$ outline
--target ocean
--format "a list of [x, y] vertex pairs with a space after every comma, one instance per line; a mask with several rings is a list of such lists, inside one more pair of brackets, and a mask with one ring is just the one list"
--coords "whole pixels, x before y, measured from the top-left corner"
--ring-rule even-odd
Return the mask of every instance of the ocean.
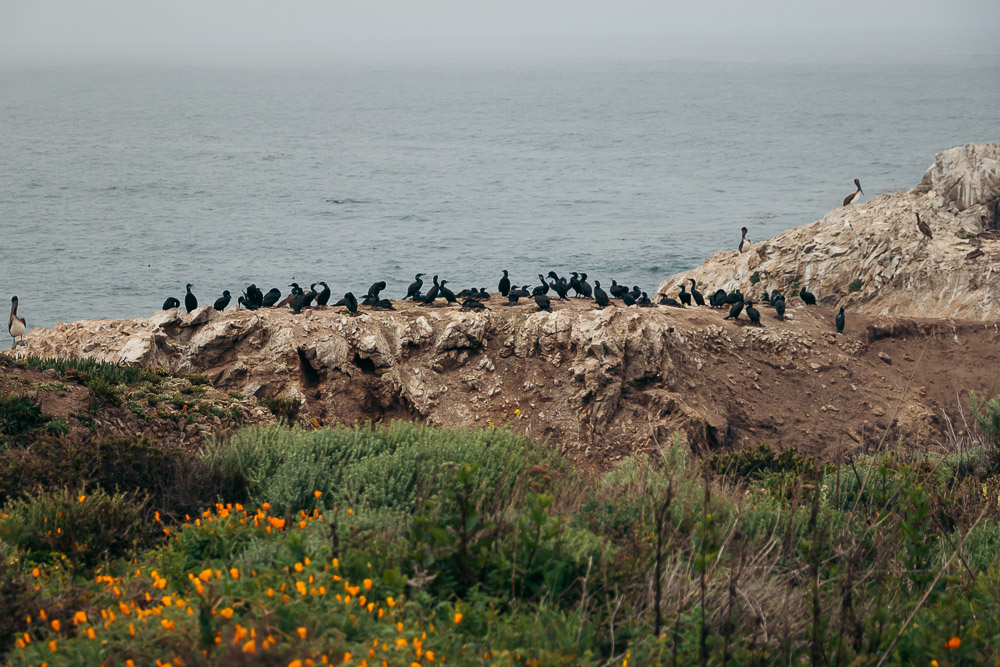
[[403, 66], [282, 69], [91, 65], [0, 70], [0, 294], [17, 295], [30, 328], [81, 319], [149, 316], [190, 281], [201, 304], [210, 304], [227, 288], [236, 296], [251, 281], [263, 289], [326, 280], [337, 296], [385, 279], [387, 297], [400, 298], [415, 273], [440, 274], [456, 290], [473, 286], [494, 290], [504, 268], [518, 284], [536, 283], [538, 273], [584, 271], [593, 279], [639, 285], [652, 293], [667, 275], [699, 264], [717, 249], [736, 248], [744, 224], [752, 242], [821, 218], [861, 182], [867, 199], [916, 185], [938, 151], [954, 145], [1000, 140], [1000, 68], [995, 62], [934, 66], [636, 61], [498, 66]]

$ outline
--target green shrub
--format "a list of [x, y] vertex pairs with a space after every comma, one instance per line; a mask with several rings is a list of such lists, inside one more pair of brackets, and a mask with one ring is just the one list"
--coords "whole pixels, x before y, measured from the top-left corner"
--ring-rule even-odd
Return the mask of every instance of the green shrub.
[[95, 360], [72, 357], [62, 358], [42, 358], [30, 356], [17, 359], [14, 363], [21, 368], [40, 370], [54, 369], [62, 376], [78, 377], [85, 384], [89, 378], [98, 378], [111, 385], [126, 384], [130, 385], [146, 382], [156, 385], [161, 383], [168, 374], [161, 370], [134, 366], [112, 364]]
[[863, 285], [863, 281], [859, 278], [851, 282], [848, 287], [848, 292], [852, 293], [860, 291]]
[[759, 283], [760, 281], [760, 277], [759, 272], [755, 272], [750, 276], [749, 281], [751, 285], [755, 285]]
[[325, 497], [372, 509], [412, 508], [417, 499], [440, 493], [453, 478], [449, 466], [462, 463], [477, 465], [476, 485], [491, 490], [491, 502], [498, 506], [510, 501], [519, 475], [533, 465], [554, 465], [557, 459], [549, 449], [502, 429], [440, 429], [399, 421], [388, 425], [325, 428], [311, 431], [275, 426], [243, 428], [225, 444], [211, 443], [202, 456], [211, 471], [222, 480], [224, 498], [259, 504], [267, 501], [279, 511], [314, 507], [314, 491], [320, 491]]
[[981, 401], [974, 392], [970, 392], [970, 401], [973, 414], [977, 423], [995, 452], [1000, 452], [1000, 395], [986, 401]]
[[100, 489], [92, 490], [63, 488], [22, 497], [5, 505], [0, 523], [0, 540], [21, 551], [27, 560], [34, 563], [53, 562], [65, 556], [76, 571], [90, 570], [104, 559], [121, 557], [134, 545], [143, 543], [150, 538], [150, 527], [142, 521], [144, 502], [131, 494], [109, 494]]
[[0, 444], [7, 442], [18, 442], [23, 441], [25, 436], [38, 431], [45, 427], [51, 419], [43, 414], [37, 398], [27, 396], [9, 395], [0, 395]]

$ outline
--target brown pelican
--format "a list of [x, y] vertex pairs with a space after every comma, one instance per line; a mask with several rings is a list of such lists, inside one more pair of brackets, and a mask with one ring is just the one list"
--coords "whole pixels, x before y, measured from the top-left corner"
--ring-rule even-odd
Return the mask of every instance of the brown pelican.
[[854, 179], [854, 182], [857, 187], [856, 191], [846, 197], [843, 202], [843, 206], [847, 206], [855, 203], [859, 200], [860, 196], [864, 194], [861, 188], [859, 179]]
[[920, 219], [918, 212], [916, 215], [917, 222], [917, 226], [921, 233], [929, 239], [933, 238], [931, 230], [928, 224]]
[[[11, 310], [8, 322], [8, 329], [10, 334], [15, 341], [11, 349], [15, 349], [19, 345], [25, 345], [23, 338], [26, 328], [26, 319], [17, 315], [18, 300], [18, 296], [13, 296], [11, 300], [12, 304]], [[20, 341], [16, 340], [20, 337]]]

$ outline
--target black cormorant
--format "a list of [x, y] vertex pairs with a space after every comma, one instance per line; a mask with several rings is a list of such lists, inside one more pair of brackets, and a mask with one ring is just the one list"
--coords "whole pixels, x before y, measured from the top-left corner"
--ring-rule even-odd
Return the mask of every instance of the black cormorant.
[[421, 298], [421, 302], [426, 305], [431, 304], [439, 296], [440, 288], [438, 281], [438, 276], [436, 273], [433, 277], [433, 284], [426, 294]]
[[776, 312], [777, 318], [780, 321], [784, 321], [785, 305], [785, 299], [779, 295], [779, 297], [771, 302], [774, 307]]
[[316, 305], [325, 307], [328, 303], [331, 295], [331, 290], [329, 286], [323, 281], [321, 281], [316, 284], [322, 285], [323, 289], [317, 294], [316, 299]]
[[608, 292], [611, 297], [617, 298], [621, 298], [621, 295], [627, 292], [629, 290], [626, 286], [617, 284], [616, 280], [612, 279], [612, 284], [609, 288]]
[[351, 291], [344, 294], [344, 304], [347, 308], [350, 313], [356, 315], [358, 312], [358, 303], [356, 298]]
[[685, 307], [681, 303], [664, 293], [660, 293], [659, 304], [674, 307], [681, 308]]
[[690, 292], [696, 305], [701, 306], [705, 306], [705, 301], [702, 295], [696, 288], [696, 280], [692, 278], [688, 280], [691, 282], [691, 288]]
[[579, 273], [575, 271], [571, 272], [571, 276], [568, 282], [570, 288], [574, 290], [575, 294], [575, 297], [580, 297], [582, 294], [580, 287], [579, 280]]
[[799, 290], [799, 295], [803, 302], [808, 305], [816, 305], [816, 298], [814, 294], [810, 292], [804, 286]]
[[380, 292], [386, 288], [386, 281], [379, 281], [371, 285], [368, 290], [368, 294], [378, 299]]
[[415, 281], [408, 286], [407, 295], [402, 299], [414, 298], [420, 291], [423, 284], [422, 277], [427, 274], [421, 273], [415, 274]]
[[587, 281], [587, 274], [581, 272], [580, 277], [579, 283], [579, 287], [581, 294], [584, 298], [591, 298], [593, 293], [590, 285]]
[[217, 299], [215, 301], [213, 306], [215, 310], [220, 311], [225, 310], [228, 306], [231, 300], [231, 295], [229, 290], [224, 290], [223, 295]]
[[746, 308], [746, 313], [752, 324], [763, 327], [760, 320], [760, 314], [758, 310], [753, 306], [753, 301], [751, 300], [745, 302]]
[[550, 299], [547, 295], [543, 294], [535, 294], [534, 297], [535, 302], [540, 310], [552, 312], [551, 308]]
[[550, 284], [551, 288], [558, 294], [560, 300], [568, 300], [566, 295], [568, 294], [570, 287], [565, 278], [560, 278], [553, 270], [547, 275], [553, 279], [553, 283]]
[[198, 307], [198, 302], [196, 297], [191, 291], [192, 284], [187, 284], [186, 287], [185, 306], [188, 313], [192, 312], [192, 311]]
[[653, 304], [646, 292], [642, 292], [641, 296], [636, 302], [637, 306], [642, 307], [652, 307]]
[[632, 306], [636, 304], [636, 300], [633, 296], [631, 292], [626, 292], [622, 294], [621, 298], [623, 302], [626, 306]]
[[593, 292], [597, 306], [601, 308], [607, 307], [610, 303], [608, 295], [600, 286], [600, 282], [595, 280]]
[[541, 273], [537, 275], [541, 283], [539, 286], [535, 286], [532, 292], [532, 296], [543, 295], [547, 294], [550, 288], [549, 284], [545, 280]]
[[165, 300], [162, 307], [162, 310], [167, 310], [180, 307], [180, 301], [174, 297], [170, 297]]
[[511, 285], [509, 278], [509, 274], [508, 270], [503, 270], [503, 276], [500, 280], [498, 284], [498, 290], [502, 296], [507, 297], [509, 293]]
[[262, 307], [272, 307], [281, 299], [281, 291], [277, 288], [271, 288], [264, 296], [262, 302]]
[[738, 319], [740, 314], [744, 307], [744, 303], [742, 299], [737, 302], [733, 303], [731, 307], [728, 315], [724, 318], [725, 320], [732, 319]]
[[[475, 310], [480, 310], [489, 309], [484, 304], [470, 297], [465, 299], [460, 306], [463, 308]], [[509, 288], [508, 291], [509, 294]]]
[[843, 206], [847, 206], [856, 203], [860, 198], [860, 196], [864, 194], [861, 188], [859, 179], [854, 179], [854, 182], [857, 188], [857, 190], [846, 197], [843, 201]]
[[678, 287], [680, 288], [679, 298], [682, 303], [686, 306], [690, 306], [692, 302], [691, 294], [687, 292], [684, 284]]
[[843, 334], [845, 323], [845, 318], [844, 307], [841, 307], [835, 319], [836, 327], [838, 334]]
[[439, 291], [441, 296], [445, 298], [448, 303], [458, 303], [455, 295], [450, 289], [446, 287], [448, 280], [441, 280], [439, 283]]

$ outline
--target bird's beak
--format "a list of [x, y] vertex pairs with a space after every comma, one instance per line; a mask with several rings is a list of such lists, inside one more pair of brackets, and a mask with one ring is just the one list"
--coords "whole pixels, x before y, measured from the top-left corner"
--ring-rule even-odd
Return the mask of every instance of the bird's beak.
[[859, 189], [862, 195], [864, 195], [863, 189], [860, 188], [860, 185], [859, 188]]

